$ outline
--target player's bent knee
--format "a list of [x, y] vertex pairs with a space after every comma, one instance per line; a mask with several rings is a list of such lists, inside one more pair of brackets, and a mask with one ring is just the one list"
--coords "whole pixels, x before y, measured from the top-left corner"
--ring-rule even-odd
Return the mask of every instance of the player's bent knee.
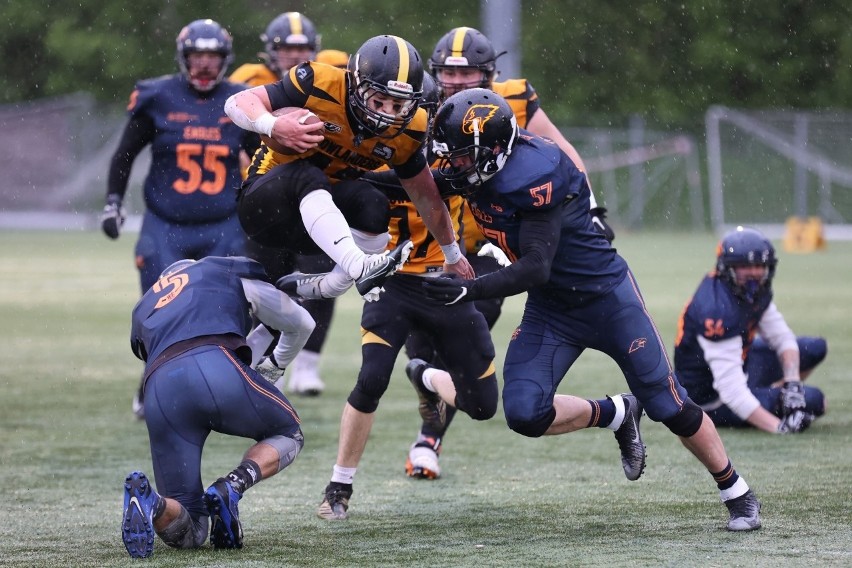
[[364, 393], [358, 390], [356, 385], [356, 388], [350, 394], [347, 401], [353, 408], [360, 412], [367, 414], [371, 414], [375, 412], [379, 403], [379, 398], [364, 394]]
[[181, 512], [178, 517], [163, 529], [157, 533], [163, 541], [170, 547], [182, 549], [192, 549], [201, 547], [206, 539], [207, 535], [207, 523], [194, 523], [189, 513], [185, 508], [181, 507]]
[[548, 412], [534, 419], [522, 418], [514, 417], [507, 413], [506, 416], [507, 424], [510, 429], [524, 436], [535, 438], [540, 437], [545, 434], [548, 429], [553, 422], [556, 414], [555, 410], [552, 406]]
[[264, 439], [262, 442], [273, 447], [278, 452], [279, 460], [278, 472], [290, 465], [298, 455], [304, 446], [304, 438], [300, 429], [291, 437], [280, 435]]
[[663, 420], [663, 424], [673, 433], [678, 436], [688, 438], [694, 435], [700, 428], [704, 417], [704, 413], [700, 407], [694, 403], [691, 399], [687, 399], [680, 411], [673, 417], [667, 420]]

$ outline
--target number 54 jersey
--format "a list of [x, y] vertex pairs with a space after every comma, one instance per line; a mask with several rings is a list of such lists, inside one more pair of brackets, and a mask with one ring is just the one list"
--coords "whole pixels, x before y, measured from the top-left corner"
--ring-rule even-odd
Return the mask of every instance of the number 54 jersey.
[[224, 112], [224, 104], [229, 96], [244, 89], [244, 85], [223, 81], [207, 94], [193, 90], [183, 75], [175, 74], [159, 78], [140, 81], [131, 95], [128, 110], [131, 120], [140, 118], [153, 125], [151, 141], [152, 163], [144, 184], [144, 200], [147, 208], [161, 218], [174, 223], [201, 223], [223, 220], [236, 212], [236, 192], [241, 182], [239, 159], [240, 148], [246, 150], [249, 155], [260, 145], [256, 134], [237, 127]]

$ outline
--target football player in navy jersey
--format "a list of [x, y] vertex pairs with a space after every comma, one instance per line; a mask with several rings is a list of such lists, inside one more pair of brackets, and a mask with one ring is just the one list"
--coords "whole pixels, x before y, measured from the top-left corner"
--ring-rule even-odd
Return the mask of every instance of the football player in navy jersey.
[[[315, 324], [306, 311], [269, 283], [262, 265], [246, 257], [208, 257], [198, 261], [187, 259], [169, 265], [133, 309], [130, 340], [133, 353], [146, 363], [143, 381], [145, 410], [156, 489], [145, 474], [137, 470], [127, 475], [121, 533], [123, 541], [131, 557], [148, 557], [153, 553], [155, 532], [169, 547], [198, 548], [205, 542], [210, 518], [210, 540], [215, 548], [242, 548], [243, 536], [237, 504], [247, 489], [276, 474], [293, 462], [304, 444], [299, 417], [286, 397], [268, 381], [275, 378], [274, 370], [289, 363], [305, 343]], [[201, 460], [204, 443], [211, 431], [255, 440], [237, 467], [204, 490], [201, 477]], [[270, 357], [260, 362], [257, 372], [249, 365], [254, 357], [249, 332], [253, 316], [282, 333]], [[266, 343], [258, 344], [261, 355]]]
[[[264, 245], [289, 249], [301, 254], [324, 252], [336, 263], [332, 271], [317, 281], [318, 296], [327, 298], [341, 295], [354, 284], [362, 296], [373, 297], [383, 283], [407, 258], [410, 242], [387, 253], [389, 215], [388, 198], [361, 178], [365, 172], [387, 165], [395, 170], [430, 231], [435, 236], [446, 259], [445, 270], [470, 276], [474, 273], [458, 247], [450, 219], [421, 150], [426, 131], [426, 112], [418, 107], [421, 97], [423, 69], [419, 54], [410, 43], [397, 36], [383, 35], [368, 39], [351, 58], [348, 70], [310, 62], [293, 67], [281, 81], [241, 92], [228, 99], [225, 112], [241, 127], [268, 136], [275, 144], [263, 144], [253, 159], [239, 201], [240, 220], [249, 237]], [[278, 116], [271, 112], [288, 106], [304, 109]], [[322, 122], [305, 123], [312, 113]]]
[[[232, 123], [223, 110], [224, 100], [245, 87], [222, 80], [233, 58], [231, 36], [220, 24], [208, 19], [193, 21], [182, 29], [177, 37], [176, 59], [181, 73], [139, 81], [132, 93], [128, 107], [129, 118], [110, 165], [105, 206], [101, 217], [102, 229], [109, 238], [118, 239], [125, 217], [122, 205], [134, 160], [146, 146], [151, 145], [151, 165], [144, 183], [145, 215], [134, 251], [143, 294], [152, 285], [165, 267], [180, 259], [245, 254], [246, 238], [237, 218], [236, 194], [241, 182], [239, 159], [241, 149], [251, 155], [261, 143], [257, 134], [245, 131]], [[139, 390], [132, 403], [138, 417], [142, 408]]]
[[[450, 183], [467, 194], [474, 217], [491, 243], [503, 250], [512, 264], [476, 279], [445, 277], [423, 280], [428, 296], [447, 304], [528, 292], [522, 320], [512, 336], [504, 362], [503, 409], [509, 428], [525, 436], [559, 435], [590, 427], [612, 428], [621, 451], [623, 470], [628, 479], [637, 480], [645, 467], [645, 449], [638, 426], [642, 411], [669, 428], [710, 472], [729, 511], [728, 529], [736, 532], [760, 528], [760, 503], [743, 478], [734, 470], [712, 421], [687, 395], [676, 376], [629, 266], [595, 227], [589, 211], [589, 186], [585, 175], [554, 142], [519, 129], [507, 101], [490, 90], [475, 88], [452, 95], [440, 106], [434, 122], [432, 147], [442, 160], [440, 170]], [[607, 354], [618, 364], [632, 393], [592, 400], [555, 393], [561, 381], [581, 353], [589, 347]]]
[[703, 408], [717, 426], [751, 426], [770, 433], [796, 433], [805, 430], [817, 416], [824, 414], [826, 403], [821, 389], [802, 383], [827, 354], [826, 340], [820, 337], [796, 337], [774, 302], [772, 287], [777, 261], [774, 247], [764, 235], [755, 229], [738, 227], [723, 237], [718, 247], [715, 270], [705, 276], [680, 318], [676, 340], [674, 361], [678, 376], [692, 399]]
[[[543, 109], [537, 92], [527, 79], [510, 79], [497, 81], [496, 61], [499, 56], [489, 38], [476, 29], [469, 27], [456, 27], [444, 34], [437, 42], [427, 64], [439, 87], [441, 97], [445, 98], [462, 90], [475, 87], [487, 88], [502, 96], [511, 107], [519, 127], [552, 140], [585, 172], [585, 167], [577, 151], [552, 122]], [[433, 473], [439, 470], [438, 462], [443, 431], [434, 431], [424, 422], [409, 453], [406, 470], [412, 476], [429, 479], [434, 478]], [[483, 248], [488, 241], [476, 224], [469, 207], [464, 205], [462, 249], [478, 276], [499, 269], [500, 265], [492, 255], [494, 247]], [[410, 359], [420, 359], [426, 366], [426, 375], [436, 372], [440, 376], [443, 366], [437, 359], [426, 334], [416, 331], [410, 335], [405, 348]], [[494, 326], [501, 312], [503, 297], [479, 299], [473, 303], [484, 316], [490, 328]], [[590, 207], [593, 222], [598, 230], [610, 240], [614, 240], [614, 231], [605, 220], [606, 208], [599, 206], [592, 191], [590, 192]], [[455, 409], [448, 407], [447, 412], [447, 426], [451, 423]], [[409, 466], [413, 463], [420, 464], [413, 468]]]

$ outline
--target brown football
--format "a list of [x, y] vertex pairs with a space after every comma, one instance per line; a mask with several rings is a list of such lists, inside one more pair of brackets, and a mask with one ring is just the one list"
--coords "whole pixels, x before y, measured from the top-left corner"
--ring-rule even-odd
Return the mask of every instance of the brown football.
[[[301, 111], [304, 115], [299, 119], [300, 123], [309, 125], [318, 123], [322, 124], [323, 122], [318, 116], [309, 110], [302, 107], [282, 107], [271, 112], [275, 117]], [[261, 141], [271, 149], [276, 152], [287, 155], [293, 155], [298, 153], [294, 149], [284, 146], [272, 138], [261, 134]], [[323, 129], [318, 129], [317, 132], [321, 134]]]

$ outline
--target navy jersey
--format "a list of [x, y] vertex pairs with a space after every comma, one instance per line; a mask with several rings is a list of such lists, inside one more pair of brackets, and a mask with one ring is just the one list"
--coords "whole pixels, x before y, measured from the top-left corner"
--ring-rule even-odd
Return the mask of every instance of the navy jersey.
[[627, 264], [593, 226], [589, 212], [590, 189], [585, 174], [551, 141], [522, 130], [513, 150], [502, 170], [483, 184], [469, 202], [474, 218], [489, 241], [502, 249], [514, 263], [521, 255], [520, 228], [524, 214], [562, 208], [560, 234], [552, 236], [559, 241], [548, 281], [529, 290], [529, 297], [562, 305], [579, 305], [589, 298], [603, 294], [615, 288], [627, 275]]
[[699, 405], [714, 401], [719, 397], [713, 388], [713, 375], [698, 341], [699, 335], [710, 341], [719, 341], [739, 336], [742, 340], [744, 365], [749, 350], [754, 340], [759, 322], [770, 305], [773, 297], [771, 290], [758, 295], [753, 304], [746, 302], [734, 295], [730, 286], [711, 273], [704, 278], [682, 313], [675, 342], [675, 367], [681, 382], [688, 390], [692, 399]]
[[224, 112], [224, 103], [229, 96], [245, 89], [245, 85], [223, 81], [209, 93], [197, 93], [181, 73], [139, 82], [131, 96], [128, 108], [131, 121], [141, 119], [151, 124], [150, 142], [152, 153], [152, 164], [144, 184], [144, 199], [147, 208], [163, 219], [176, 223], [198, 223], [223, 220], [236, 212], [236, 193], [241, 183], [239, 156], [240, 148], [252, 153], [260, 141], [256, 134], [237, 127]]
[[131, 346], [135, 355], [150, 364], [167, 348], [179, 342], [204, 336], [234, 334], [244, 338], [249, 333], [252, 323], [249, 303], [242, 292], [241, 278], [268, 280], [263, 267], [256, 261], [243, 257], [206, 257], [182, 270], [158, 280], [143, 296], [134, 308], [132, 315]]

